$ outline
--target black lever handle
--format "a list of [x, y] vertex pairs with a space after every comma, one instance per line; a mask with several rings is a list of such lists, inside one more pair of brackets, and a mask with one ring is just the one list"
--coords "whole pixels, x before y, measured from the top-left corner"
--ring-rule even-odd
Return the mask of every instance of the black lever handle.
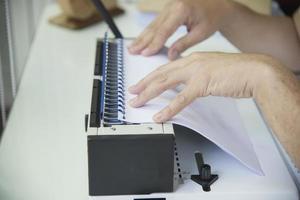
[[216, 174], [211, 174], [211, 169], [210, 165], [204, 163], [202, 154], [199, 152], [195, 152], [195, 158], [199, 173], [199, 175], [191, 175], [191, 179], [202, 186], [202, 189], [206, 192], [210, 191], [211, 190], [210, 186], [218, 179], [218, 175]]
[[118, 38], [123, 38], [122, 34], [121, 33], [116, 25], [113, 20], [107, 9], [105, 7], [101, 0], [91, 0], [95, 6], [98, 11], [106, 22], [111, 30], [117, 39]]

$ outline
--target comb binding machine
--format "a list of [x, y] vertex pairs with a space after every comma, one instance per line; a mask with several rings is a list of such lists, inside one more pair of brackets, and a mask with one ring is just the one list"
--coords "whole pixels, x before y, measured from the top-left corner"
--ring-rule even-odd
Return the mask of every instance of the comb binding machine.
[[153, 123], [141, 124], [126, 123], [125, 118], [126, 113], [125, 108], [123, 73], [123, 39], [109, 39], [105, 33], [105, 37], [97, 42], [96, 58], [93, 85], [92, 98], [90, 115], [86, 117], [86, 128], [88, 136], [89, 192], [91, 196], [98, 195], [139, 194], [146, 194], [156, 192], [173, 192], [174, 164], [174, 132], [172, 124], [157, 124]]

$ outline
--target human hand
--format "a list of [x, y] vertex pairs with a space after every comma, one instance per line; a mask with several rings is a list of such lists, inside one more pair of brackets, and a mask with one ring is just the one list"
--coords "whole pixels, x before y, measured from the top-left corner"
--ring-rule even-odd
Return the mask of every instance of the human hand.
[[219, 53], [194, 53], [189, 56], [182, 58], [160, 67], [151, 73], [135, 85], [129, 88], [130, 93], [137, 94], [135, 98], [130, 100], [129, 104], [134, 107], [138, 107], [142, 106], [152, 99], [169, 89], [173, 88], [180, 84], [185, 84], [184, 88], [171, 103], [152, 118], [156, 122], [162, 122], [167, 121], [183, 109], [197, 98], [210, 95], [215, 96], [220, 96], [240, 98], [253, 97], [258, 87], [262, 81], [268, 78], [268, 70], [271, 65], [272, 60], [270, 57], [256, 54], [241, 54]]
[[179, 26], [183, 25], [187, 26], [188, 34], [178, 40], [169, 48], [168, 55], [169, 59], [172, 60], [176, 59], [183, 51], [197, 43], [207, 38], [225, 24], [228, 15], [231, 11], [232, 5], [231, 7], [232, 2], [225, 0], [172, 0], [163, 10], [159, 15], [142, 33], [129, 47], [129, 52], [133, 54], [141, 54], [145, 56], [149, 56], [155, 54], [162, 48], [169, 37], [176, 31]]

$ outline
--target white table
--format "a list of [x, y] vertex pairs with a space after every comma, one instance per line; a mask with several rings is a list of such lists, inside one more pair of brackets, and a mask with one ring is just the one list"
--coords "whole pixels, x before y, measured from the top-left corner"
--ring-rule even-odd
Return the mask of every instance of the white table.
[[[90, 106], [96, 39], [97, 37], [101, 37], [108, 28], [103, 22], [81, 31], [71, 31], [51, 25], [46, 22], [48, 18], [60, 12], [56, 4], [48, 6], [43, 15], [35, 38], [18, 92], [0, 145], [0, 199], [19, 199], [42, 200], [69, 199], [76, 200], [88, 199], [87, 155], [86, 135], [84, 129], [84, 114], [89, 112]], [[268, 155], [281, 161], [281, 158], [269, 133], [256, 108], [251, 100], [239, 100], [238, 104], [247, 129], [254, 143], [255, 149], [262, 149], [267, 146], [276, 150]], [[136, 37], [142, 29], [136, 22], [134, 5], [127, 5], [125, 15], [115, 19], [125, 37]], [[236, 49], [221, 36], [217, 35], [191, 50], [203, 50], [236, 51]], [[285, 188], [289, 188], [292, 193], [295, 187], [283, 162], [277, 163], [283, 177]], [[268, 164], [261, 167], [269, 169], [272, 164]], [[264, 160], [264, 156], [259, 155], [259, 160]], [[267, 173], [278, 173], [272, 170]], [[266, 145], [263, 141], [269, 141]]]

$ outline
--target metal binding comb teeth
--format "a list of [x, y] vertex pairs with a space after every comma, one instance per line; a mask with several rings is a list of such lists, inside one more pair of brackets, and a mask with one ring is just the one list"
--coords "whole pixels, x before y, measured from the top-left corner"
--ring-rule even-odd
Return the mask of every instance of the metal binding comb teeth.
[[105, 124], [123, 124], [125, 119], [125, 106], [124, 83], [124, 75], [123, 52], [123, 39], [117, 39], [114, 41], [109, 41], [106, 33], [105, 35], [103, 49], [104, 47], [103, 65], [104, 69], [103, 78], [104, 88], [103, 97], [104, 95], [103, 102], [103, 109], [102, 111], [103, 115], [102, 119]]

